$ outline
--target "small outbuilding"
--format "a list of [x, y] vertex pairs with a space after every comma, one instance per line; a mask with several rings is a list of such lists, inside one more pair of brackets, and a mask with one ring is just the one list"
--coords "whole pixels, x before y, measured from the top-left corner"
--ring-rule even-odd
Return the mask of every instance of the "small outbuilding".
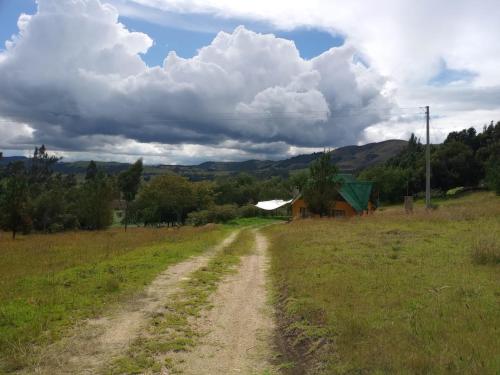
[[[376, 207], [374, 203], [370, 201], [373, 186], [373, 182], [361, 181], [357, 181], [352, 175], [346, 174], [339, 174], [337, 178], [340, 185], [339, 191], [339, 199], [333, 203], [327, 216], [336, 217], [350, 217], [358, 215], [365, 215], [373, 212]], [[310, 211], [304, 200], [300, 195], [291, 202], [292, 214], [293, 219], [305, 218], [314, 216]]]

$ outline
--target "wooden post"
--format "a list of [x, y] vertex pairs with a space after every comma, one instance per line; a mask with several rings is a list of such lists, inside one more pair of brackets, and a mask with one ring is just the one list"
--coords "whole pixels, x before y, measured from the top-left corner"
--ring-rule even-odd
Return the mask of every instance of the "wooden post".
[[404, 199], [404, 205], [405, 211], [407, 214], [411, 214], [413, 211], [413, 196], [405, 196]]

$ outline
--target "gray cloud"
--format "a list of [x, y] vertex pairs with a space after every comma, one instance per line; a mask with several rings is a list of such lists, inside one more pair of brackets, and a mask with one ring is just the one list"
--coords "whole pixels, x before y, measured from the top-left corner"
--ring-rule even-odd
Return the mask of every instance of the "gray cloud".
[[97, 0], [84, 0], [77, 2], [62, 2], [55, 0], [38, 0], [38, 13], [32, 16], [22, 15], [19, 20], [19, 34], [7, 43], [7, 50], [0, 54], [0, 115], [29, 124], [34, 130], [34, 142], [43, 142], [60, 149], [85, 151], [97, 147], [105, 147], [118, 139], [135, 141], [139, 143], [218, 145], [230, 144], [252, 154], [283, 154], [290, 146], [307, 147], [336, 146], [355, 143], [360, 139], [365, 128], [387, 118], [391, 101], [381, 94], [386, 81], [378, 74], [358, 61], [356, 49], [350, 45], [334, 48], [311, 60], [303, 60], [293, 42], [238, 27], [233, 33], [222, 32], [193, 58], [184, 59], [171, 52], [166, 58], [163, 67], [147, 67], [140, 57], [152, 44], [152, 40], [143, 33], [129, 31], [119, 22], [116, 9]]

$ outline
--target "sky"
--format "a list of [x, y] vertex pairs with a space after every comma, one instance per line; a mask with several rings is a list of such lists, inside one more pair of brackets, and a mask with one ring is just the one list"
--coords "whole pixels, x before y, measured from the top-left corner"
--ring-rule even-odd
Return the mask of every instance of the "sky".
[[382, 0], [375, 2], [364, 0], [253, 1], [225, 0], [0, 0], [0, 149], [6, 155], [26, 155], [37, 145], [43, 144], [66, 160], [103, 160], [132, 161], [142, 156], [147, 164], [195, 164], [209, 160], [279, 159], [324, 149], [394, 139], [407, 139], [412, 132], [424, 140], [425, 130], [424, 105], [431, 107], [431, 143], [441, 142], [448, 132], [473, 126], [480, 131], [484, 125], [500, 120], [500, 8], [496, 0], [446, 0], [438, 1]]

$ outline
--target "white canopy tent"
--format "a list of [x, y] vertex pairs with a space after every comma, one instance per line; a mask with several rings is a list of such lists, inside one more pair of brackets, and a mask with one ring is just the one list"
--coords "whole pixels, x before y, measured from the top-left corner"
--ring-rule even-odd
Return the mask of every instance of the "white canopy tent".
[[285, 200], [270, 200], [268, 201], [264, 201], [258, 202], [255, 206], [262, 209], [270, 211], [281, 207], [292, 202], [294, 200], [283, 201]]

